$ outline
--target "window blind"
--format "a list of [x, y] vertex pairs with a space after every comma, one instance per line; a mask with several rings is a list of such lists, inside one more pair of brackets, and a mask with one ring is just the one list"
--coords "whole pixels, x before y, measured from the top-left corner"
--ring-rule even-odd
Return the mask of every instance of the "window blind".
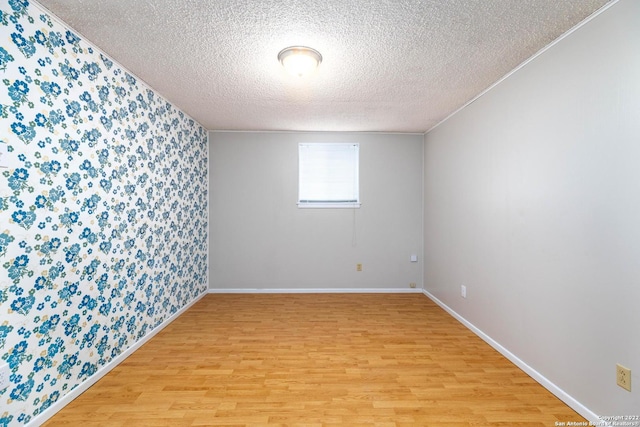
[[360, 207], [359, 192], [359, 144], [345, 143], [299, 143], [299, 188], [298, 207]]

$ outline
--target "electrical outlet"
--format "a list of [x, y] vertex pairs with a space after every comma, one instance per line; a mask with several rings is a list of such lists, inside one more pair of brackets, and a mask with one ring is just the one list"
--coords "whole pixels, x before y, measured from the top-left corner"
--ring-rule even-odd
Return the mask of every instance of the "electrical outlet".
[[616, 379], [617, 385], [627, 390], [627, 391], [631, 391], [631, 370], [617, 363], [616, 368]]
[[358, 263], [356, 266], [356, 270], [360, 272], [361, 270], [362, 272], [362, 264]]
[[0, 391], [3, 390], [9, 386], [10, 380], [11, 370], [9, 364], [4, 363], [6, 364], [0, 366]]
[[409, 284], [410, 288], [416, 288], [416, 283], [411, 283]]
[[461, 286], [461, 297], [466, 298], [467, 296], [467, 291], [466, 286], [462, 285]]

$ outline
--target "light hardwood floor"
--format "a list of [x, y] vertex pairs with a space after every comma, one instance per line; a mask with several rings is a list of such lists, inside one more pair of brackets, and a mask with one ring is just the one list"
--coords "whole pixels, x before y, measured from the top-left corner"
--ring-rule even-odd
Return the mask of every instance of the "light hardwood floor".
[[422, 294], [244, 294], [240, 295], [207, 295], [87, 391], [48, 421], [47, 426], [196, 426], [200, 425], [255, 426], [315, 425], [381, 426], [554, 426], [556, 421], [586, 421]]

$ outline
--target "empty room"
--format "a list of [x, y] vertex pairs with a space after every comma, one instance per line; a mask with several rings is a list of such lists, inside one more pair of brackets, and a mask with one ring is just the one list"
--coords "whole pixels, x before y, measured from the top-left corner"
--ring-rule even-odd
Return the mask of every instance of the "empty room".
[[0, 0], [0, 426], [545, 426], [640, 426], [640, 147], [640, 4], [637, 0], [355, 1]]

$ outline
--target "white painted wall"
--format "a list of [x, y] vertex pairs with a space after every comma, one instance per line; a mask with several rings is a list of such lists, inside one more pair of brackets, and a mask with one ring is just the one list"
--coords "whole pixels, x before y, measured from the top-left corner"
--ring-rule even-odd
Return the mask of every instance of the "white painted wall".
[[[425, 136], [425, 289], [597, 415], [640, 415], [640, 183], [640, 1], [622, 0], [566, 37]], [[615, 364], [619, 362], [632, 369], [632, 394], [615, 385]], [[467, 285], [468, 299], [460, 298], [460, 285]]]
[[[210, 289], [390, 289], [409, 290], [409, 283], [422, 283], [422, 135], [346, 133], [302, 133], [210, 132]], [[301, 209], [297, 208], [298, 142], [360, 142], [360, 192], [362, 204], [361, 209]], [[419, 263], [410, 263], [411, 253], [419, 254]], [[363, 272], [356, 272], [356, 263], [363, 263]]]

